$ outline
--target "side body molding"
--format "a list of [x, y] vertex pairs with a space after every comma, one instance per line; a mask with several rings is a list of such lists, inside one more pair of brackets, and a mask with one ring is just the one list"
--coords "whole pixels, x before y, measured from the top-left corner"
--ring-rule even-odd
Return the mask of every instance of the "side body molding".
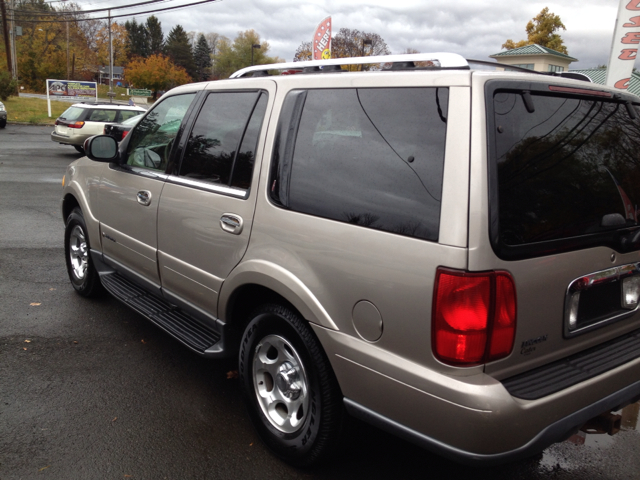
[[291, 303], [301, 314], [306, 320], [332, 330], [338, 330], [337, 326], [312, 292], [301, 280], [290, 272], [275, 263], [255, 259], [243, 262], [236, 267], [224, 282], [220, 291], [218, 310], [220, 319], [226, 322], [228, 304], [233, 292], [245, 285], [258, 285], [269, 289], [279, 294]]

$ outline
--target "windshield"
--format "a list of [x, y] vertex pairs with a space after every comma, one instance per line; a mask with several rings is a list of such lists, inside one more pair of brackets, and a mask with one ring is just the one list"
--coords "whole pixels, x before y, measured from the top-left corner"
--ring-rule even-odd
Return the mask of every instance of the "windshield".
[[620, 102], [591, 97], [566, 96], [544, 92], [531, 92], [530, 97], [523, 91], [504, 91], [496, 90], [493, 97], [494, 142], [499, 206], [499, 241], [505, 245], [513, 246], [594, 234], [637, 225], [640, 200], [640, 123], [631, 117], [636, 107]]

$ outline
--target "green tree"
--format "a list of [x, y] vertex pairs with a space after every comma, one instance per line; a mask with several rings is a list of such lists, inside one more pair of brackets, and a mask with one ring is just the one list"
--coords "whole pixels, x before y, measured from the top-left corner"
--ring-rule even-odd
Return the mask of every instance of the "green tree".
[[146, 23], [146, 29], [149, 39], [149, 55], [156, 54], [156, 55], [161, 54], [164, 50], [164, 37], [161, 26], [161, 22], [154, 15], [148, 17]]
[[150, 54], [149, 36], [144, 24], [138, 24], [135, 18], [133, 20], [125, 22], [124, 26], [127, 32], [127, 39], [128, 49], [130, 57], [148, 57]]
[[184, 68], [191, 78], [195, 78], [197, 73], [192, 50], [187, 34], [181, 25], [176, 25], [170, 32], [166, 39], [165, 48], [165, 54], [170, 57], [174, 64], [183, 68]]
[[198, 36], [194, 52], [194, 59], [196, 66], [196, 80], [201, 81], [205, 81], [210, 77], [212, 61], [211, 60], [211, 51], [204, 35], [201, 32]]
[[2, 71], [0, 74], [0, 99], [4, 101], [11, 95], [17, 96], [17, 81], [12, 78], [8, 71]]
[[546, 6], [538, 15], [528, 22], [526, 26], [527, 40], [523, 40], [516, 42], [509, 38], [501, 47], [509, 50], [523, 46], [535, 44], [557, 51], [561, 53], [568, 54], [567, 49], [561, 36], [556, 32], [561, 29], [566, 31], [566, 29], [559, 16], [550, 12]]
[[218, 53], [220, 43], [223, 41], [229, 42], [228, 38], [219, 34], [215, 32], [210, 32], [205, 35], [211, 54], [212, 63], [211, 70], [211, 75], [214, 79], [218, 79], [216, 72], [215, 58]]
[[[261, 42], [259, 34], [253, 30], [247, 30], [239, 33], [231, 44], [225, 37], [218, 42], [218, 52], [214, 57], [216, 71], [216, 75], [220, 78], [228, 78], [233, 72], [251, 65], [252, 51], [253, 49], [253, 65], [260, 65], [283, 62], [283, 60], [277, 57], [269, 57], [267, 54], [269, 50], [269, 44], [265, 41]], [[252, 48], [253, 45], [260, 45], [260, 48]]]
[[127, 80], [137, 88], [146, 88], [152, 90], [154, 101], [157, 97], [158, 91], [165, 90], [187, 83], [191, 82], [191, 78], [183, 68], [175, 65], [168, 57], [161, 55], [152, 55], [147, 58], [138, 58], [130, 62], [127, 68]]

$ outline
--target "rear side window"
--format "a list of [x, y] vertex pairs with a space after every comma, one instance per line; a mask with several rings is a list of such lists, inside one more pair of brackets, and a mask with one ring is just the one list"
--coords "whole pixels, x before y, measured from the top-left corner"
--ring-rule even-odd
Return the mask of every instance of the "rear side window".
[[[520, 256], [543, 254], [550, 249], [563, 250], [599, 244], [615, 246], [615, 230], [637, 226], [640, 197], [640, 123], [631, 117], [636, 107], [614, 99], [586, 95], [554, 94], [549, 87], [534, 91], [499, 89], [493, 91], [490, 140], [494, 167], [494, 198], [492, 202], [493, 236], [499, 250], [508, 257], [509, 249], [530, 245]], [[528, 95], [530, 100], [528, 109], [525, 99]]]
[[115, 121], [117, 114], [117, 110], [101, 109], [93, 109], [87, 119], [88, 121], [101, 122], [111, 122]]
[[271, 198], [280, 206], [304, 213], [379, 230], [435, 241], [438, 237], [448, 102], [448, 88], [360, 88], [292, 91], [285, 100], [272, 167]]
[[244, 92], [215, 92], [209, 94], [201, 110], [190, 134], [178, 175], [192, 179], [246, 190], [250, 187], [258, 139], [267, 104], [267, 95], [261, 92], [248, 91]]

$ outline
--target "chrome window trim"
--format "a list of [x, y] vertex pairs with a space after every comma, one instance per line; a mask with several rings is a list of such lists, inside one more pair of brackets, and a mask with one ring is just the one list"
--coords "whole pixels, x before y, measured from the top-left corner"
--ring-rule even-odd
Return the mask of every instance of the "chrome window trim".
[[245, 190], [222, 185], [218, 185], [207, 182], [188, 179], [184, 177], [173, 175], [171, 175], [166, 178], [166, 182], [170, 183], [195, 188], [215, 193], [217, 193], [242, 199], [247, 199], [249, 195], [249, 190]]
[[122, 164], [111, 162], [108, 168], [113, 171], [117, 171], [123, 173], [127, 173], [140, 176], [151, 179], [155, 179], [161, 181], [167, 181], [167, 174], [162, 170], [156, 170], [149, 168], [128, 165], [126, 164]]
[[601, 327], [605, 325], [630, 316], [640, 309], [640, 303], [633, 309], [629, 310], [625, 310], [610, 317], [585, 326], [581, 328], [570, 329], [570, 313], [572, 306], [573, 295], [594, 285], [608, 283], [629, 277], [640, 275], [640, 263], [633, 263], [606, 269], [581, 276], [571, 281], [567, 288], [565, 295], [563, 327], [565, 338], [570, 338], [575, 336]]

